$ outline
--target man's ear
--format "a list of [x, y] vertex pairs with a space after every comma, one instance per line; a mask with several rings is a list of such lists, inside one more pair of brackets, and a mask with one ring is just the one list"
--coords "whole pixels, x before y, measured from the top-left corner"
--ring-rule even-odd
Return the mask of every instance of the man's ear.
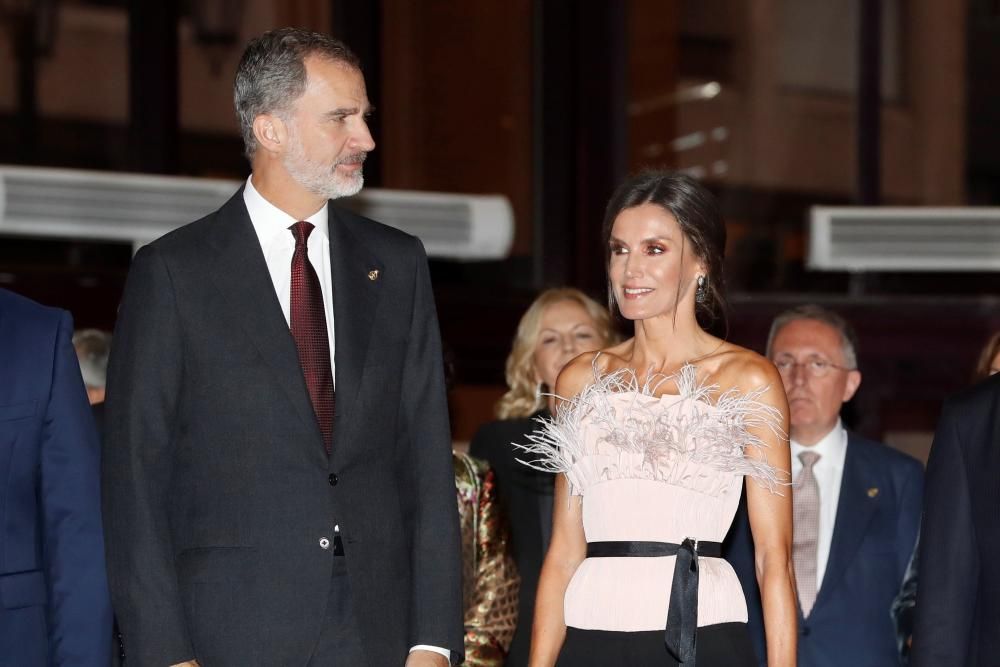
[[282, 153], [286, 146], [288, 134], [286, 125], [282, 119], [275, 115], [269, 114], [260, 114], [253, 121], [253, 132], [259, 147], [264, 150], [271, 153]]
[[859, 370], [847, 370], [847, 375], [843, 399], [842, 399], [845, 403], [851, 400], [859, 387], [863, 376]]

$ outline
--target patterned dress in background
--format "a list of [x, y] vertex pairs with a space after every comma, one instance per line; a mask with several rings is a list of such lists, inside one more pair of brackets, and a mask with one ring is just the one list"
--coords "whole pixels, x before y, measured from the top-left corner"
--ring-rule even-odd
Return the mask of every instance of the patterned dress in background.
[[509, 526], [497, 500], [493, 472], [485, 462], [454, 451], [453, 458], [462, 542], [465, 665], [472, 667], [502, 667], [507, 654], [517, 621], [519, 579], [509, 546]]

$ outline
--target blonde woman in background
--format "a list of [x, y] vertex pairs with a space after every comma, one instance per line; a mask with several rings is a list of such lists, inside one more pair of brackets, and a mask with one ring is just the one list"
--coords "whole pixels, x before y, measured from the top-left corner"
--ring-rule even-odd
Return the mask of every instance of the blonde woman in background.
[[616, 340], [609, 314], [605, 308], [578, 290], [570, 288], [554, 288], [541, 292], [521, 318], [506, 365], [506, 379], [509, 389], [499, 401], [495, 412], [499, 419], [480, 428], [470, 444], [470, 455], [488, 461], [495, 472], [500, 502], [511, 523], [513, 555], [521, 578], [518, 622], [506, 665], [526, 666], [538, 577], [551, 533], [552, 502], [555, 476], [533, 470], [516, 462], [526, 454], [517, 451], [512, 443], [527, 444], [526, 436], [540, 426], [534, 418], [551, 416], [553, 398], [547, 395], [554, 387], [556, 378], [565, 364], [579, 354], [607, 346]]

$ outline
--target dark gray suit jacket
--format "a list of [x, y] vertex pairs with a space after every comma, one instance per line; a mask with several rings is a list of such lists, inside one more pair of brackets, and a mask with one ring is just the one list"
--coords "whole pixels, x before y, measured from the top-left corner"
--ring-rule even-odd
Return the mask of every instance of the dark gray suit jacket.
[[919, 559], [919, 576], [910, 664], [914, 667], [953, 665], [976, 667], [997, 665], [1000, 660], [1000, 532], [997, 528], [1000, 515], [1000, 375], [995, 375], [946, 402], [937, 428], [928, 463], [927, 482]]
[[293, 343], [240, 190], [218, 211], [159, 239], [137, 253], [126, 285], [109, 371], [103, 490], [111, 588], [129, 665], [161, 667], [196, 657], [203, 667], [305, 665], [320, 633], [330, 585], [333, 550], [319, 546], [338, 523], [342, 531], [358, 631], [370, 665], [402, 665], [411, 645], [426, 644], [450, 649], [456, 662], [463, 656], [460, 549], [438, 328], [425, 255], [418, 239], [345, 211], [330, 208], [330, 239], [334, 293], [336, 401], [332, 455], [326, 455]]

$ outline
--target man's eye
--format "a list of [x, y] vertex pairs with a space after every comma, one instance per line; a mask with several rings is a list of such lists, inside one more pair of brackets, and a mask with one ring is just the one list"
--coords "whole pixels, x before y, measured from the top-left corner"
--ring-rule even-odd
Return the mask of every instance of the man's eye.
[[830, 365], [830, 363], [824, 360], [815, 359], [809, 362], [812, 368], [816, 370], [821, 371], [827, 369]]

